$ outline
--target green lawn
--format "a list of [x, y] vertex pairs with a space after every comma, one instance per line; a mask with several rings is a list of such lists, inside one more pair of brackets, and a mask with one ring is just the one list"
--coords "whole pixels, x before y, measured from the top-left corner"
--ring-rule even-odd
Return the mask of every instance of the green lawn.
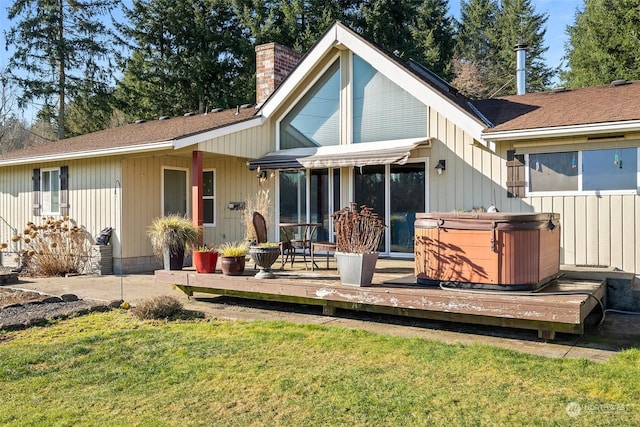
[[[264, 426], [327, 426], [524, 425], [640, 425], [640, 349], [627, 350], [604, 363], [575, 360], [549, 359], [481, 345], [451, 345], [417, 339], [400, 338], [341, 328], [273, 322], [241, 322], [205, 320], [170, 322], [143, 322], [135, 319], [125, 312], [115, 311], [69, 319], [50, 326], [0, 334], [0, 425], [74, 426], [109, 425], [183, 426], [194, 425]], [[566, 407], [575, 401], [581, 412], [573, 418], [567, 415]]]

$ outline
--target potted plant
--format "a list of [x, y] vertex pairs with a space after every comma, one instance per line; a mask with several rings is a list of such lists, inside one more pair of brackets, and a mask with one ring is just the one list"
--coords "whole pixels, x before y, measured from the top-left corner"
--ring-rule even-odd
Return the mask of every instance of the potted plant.
[[257, 278], [261, 278], [268, 279], [275, 278], [275, 276], [271, 270], [271, 267], [280, 255], [281, 252], [280, 247], [280, 243], [272, 242], [265, 242], [250, 246], [249, 253], [257, 266], [260, 267], [260, 271], [254, 276]]
[[190, 249], [199, 243], [200, 233], [199, 228], [195, 226], [189, 218], [174, 214], [155, 219], [149, 227], [147, 232], [150, 238], [153, 250], [156, 255], [163, 258], [165, 269], [174, 270], [181, 270], [183, 265], [185, 251]]
[[332, 214], [336, 237], [336, 247], [335, 258], [342, 283], [347, 285], [364, 286], [371, 284], [379, 252], [378, 251], [386, 226], [382, 220], [371, 208], [362, 205], [359, 211], [353, 201], [349, 207], [344, 208]]
[[217, 247], [220, 254], [222, 272], [226, 275], [243, 275], [245, 268], [246, 255], [249, 249], [248, 243], [244, 242], [226, 242]]
[[219, 253], [215, 249], [213, 245], [205, 245], [194, 250], [193, 255], [194, 264], [197, 272], [200, 273], [214, 273], [215, 271]]

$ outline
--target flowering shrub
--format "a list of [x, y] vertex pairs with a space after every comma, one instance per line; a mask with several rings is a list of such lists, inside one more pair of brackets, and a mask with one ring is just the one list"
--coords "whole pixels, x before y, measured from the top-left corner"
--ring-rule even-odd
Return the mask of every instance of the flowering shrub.
[[39, 225], [29, 221], [21, 235], [16, 235], [11, 239], [15, 242], [22, 240], [24, 245], [20, 253], [23, 271], [34, 275], [53, 276], [59, 276], [67, 274], [76, 274], [84, 272], [88, 262], [91, 246], [89, 235], [84, 228], [77, 226], [74, 221], [65, 216], [59, 219], [48, 217]]

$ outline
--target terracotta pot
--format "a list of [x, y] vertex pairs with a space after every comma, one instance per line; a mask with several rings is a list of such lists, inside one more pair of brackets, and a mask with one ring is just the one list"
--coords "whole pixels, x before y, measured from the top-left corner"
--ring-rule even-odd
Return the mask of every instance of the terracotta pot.
[[221, 269], [223, 274], [228, 275], [235, 276], [243, 274], [245, 269], [245, 258], [244, 254], [243, 256], [221, 256]]
[[196, 270], [199, 273], [214, 273], [215, 271], [219, 253], [218, 252], [204, 251], [193, 251], [193, 258]]

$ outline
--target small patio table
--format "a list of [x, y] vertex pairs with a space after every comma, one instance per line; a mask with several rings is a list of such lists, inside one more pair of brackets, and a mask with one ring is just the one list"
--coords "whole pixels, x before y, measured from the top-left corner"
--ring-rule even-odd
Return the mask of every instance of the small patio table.
[[[291, 264], [292, 268], [295, 260], [296, 250], [301, 250], [305, 265], [305, 269], [308, 269], [307, 260], [307, 251], [309, 251], [309, 255], [312, 256], [311, 247], [312, 241], [317, 229], [322, 224], [318, 223], [280, 223], [279, 225], [284, 242], [288, 242], [287, 246], [290, 248], [287, 258], [291, 255]], [[294, 231], [299, 230], [299, 234]], [[283, 259], [283, 266], [285, 261]]]

